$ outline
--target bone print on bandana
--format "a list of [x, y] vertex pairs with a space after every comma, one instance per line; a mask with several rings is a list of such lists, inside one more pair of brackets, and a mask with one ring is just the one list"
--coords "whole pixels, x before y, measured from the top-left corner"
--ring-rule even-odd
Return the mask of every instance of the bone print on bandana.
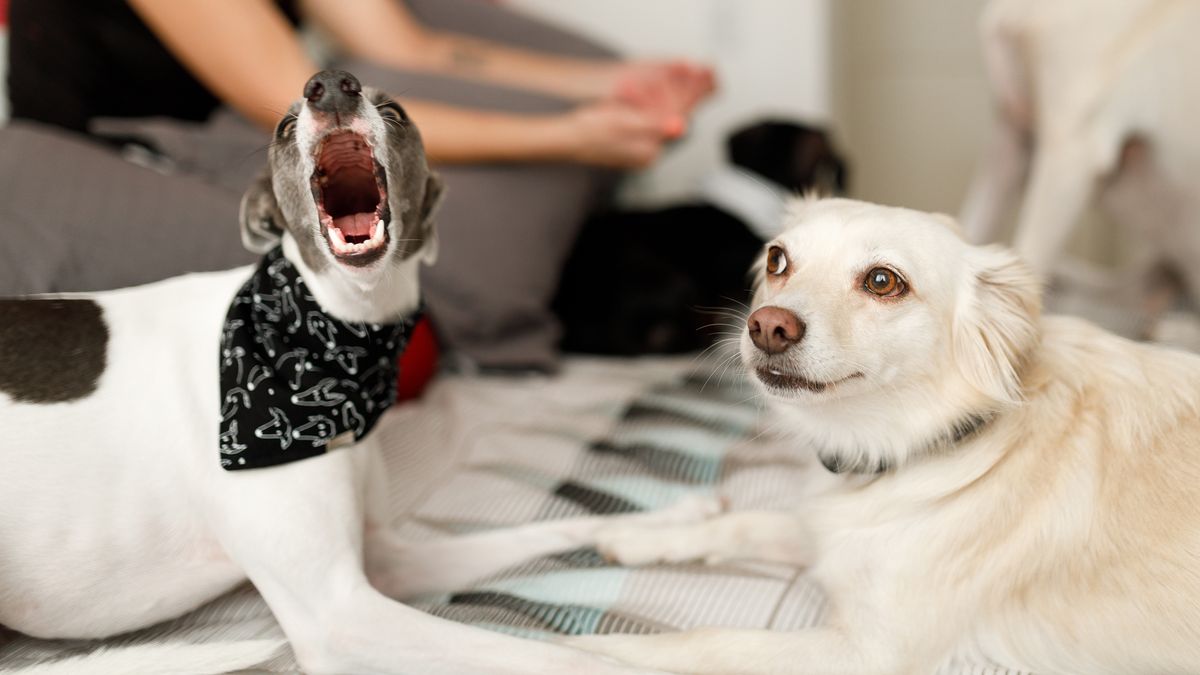
[[236, 295], [227, 314], [220, 343], [221, 420], [218, 439], [221, 465], [228, 470], [266, 467], [316, 456], [359, 440], [371, 430], [383, 412], [395, 401], [399, 354], [404, 350], [420, 313], [386, 325], [344, 322], [327, 314], [318, 305], [295, 268], [277, 247], [265, 256], [256, 271]]

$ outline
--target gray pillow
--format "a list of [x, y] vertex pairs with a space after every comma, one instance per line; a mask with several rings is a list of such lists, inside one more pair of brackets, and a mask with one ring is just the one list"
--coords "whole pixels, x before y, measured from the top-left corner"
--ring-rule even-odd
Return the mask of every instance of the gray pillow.
[[150, 282], [187, 272], [224, 269], [253, 261], [254, 257], [241, 248], [237, 220], [240, 192], [221, 187], [194, 175], [161, 173], [126, 161], [114, 150], [85, 137], [35, 123], [14, 121], [0, 131], [0, 295], [111, 289]]

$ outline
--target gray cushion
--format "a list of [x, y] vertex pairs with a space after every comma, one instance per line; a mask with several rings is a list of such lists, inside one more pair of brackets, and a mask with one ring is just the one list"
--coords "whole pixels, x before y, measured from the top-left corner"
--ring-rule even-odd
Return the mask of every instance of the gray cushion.
[[240, 247], [237, 218], [240, 194], [192, 175], [167, 175], [127, 162], [115, 152], [87, 139], [34, 123], [16, 121], [0, 130], [0, 225], [4, 234], [0, 247], [0, 295], [109, 289], [150, 282], [187, 272], [222, 269], [250, 262], [254, 258]]

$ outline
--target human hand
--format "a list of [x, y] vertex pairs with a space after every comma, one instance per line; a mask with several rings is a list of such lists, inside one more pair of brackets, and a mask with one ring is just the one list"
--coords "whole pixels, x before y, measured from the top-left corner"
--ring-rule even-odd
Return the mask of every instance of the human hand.
[[608, 73], [608, 97], [662, 118], [669, 127], [671, 139], [680, 136], [686, 131], [689, 117], [696, 105], [710, 95], [716, 88], [715, 72], [710, 67], [681, 60], [669, 61], [636, 61], [624, 62], [611, 66]]
[[661, 152], [663, 144], [678, 133], [672, 134], [671, 122], [652, 112], [615, 101], [602, 101], [578, 107], [562, 118], [564, 137], [568, 139], [568, 157], [576, 162], [619, 168], [642, 168], [654, 162]]

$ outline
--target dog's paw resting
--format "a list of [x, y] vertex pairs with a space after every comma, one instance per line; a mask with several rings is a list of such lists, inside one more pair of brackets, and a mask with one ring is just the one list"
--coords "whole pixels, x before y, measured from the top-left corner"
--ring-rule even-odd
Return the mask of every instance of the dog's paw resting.
[[646, 515], [653, 519], [650, 523], [660, 525], [681, 525], [705, 521], [729, 509], [728, 499], [719, 495], [697, 494], [684, 497], [666, 508]]
[[612, 563], [633, 566], [661, 563], [685, 562], [705, 557], [704, 524], [725, 511], [728, 505], [722, 497], [709, 495], [692, 495], [684, 498], [667, 508], [641, 516], [635, 521], [617, 521], [596, 533], [596, 548], [605, 559]]
[[648, 527], [629, 525], [609, 527], [597, 534], [596, 549], [610, 563], [628, 566], [639, 566], [663, 563], [677, 563], [693, 561], [705, 557], [704, 542], [696, 540], [694, 529], [687, 526], [677, 527]]

